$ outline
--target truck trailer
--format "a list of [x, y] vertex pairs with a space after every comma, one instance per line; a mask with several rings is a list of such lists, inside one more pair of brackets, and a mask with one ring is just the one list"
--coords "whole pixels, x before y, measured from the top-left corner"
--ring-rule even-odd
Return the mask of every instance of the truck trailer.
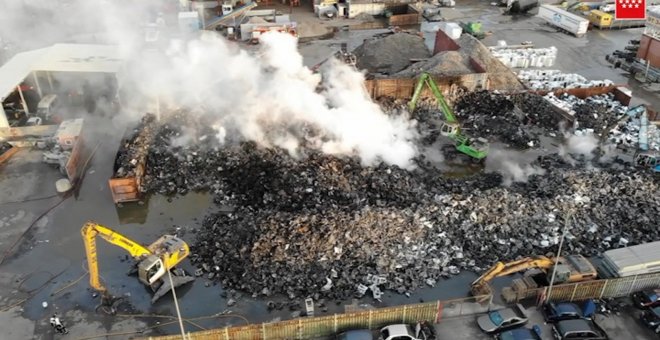
[[547, 5], [540, 5], [537, 16], [545, 20], [549, 24], [573, 35], [577, 37], [583, 37], [587, 32], [590, 22], [586, 19], [555, 6]]
[[660, 271], [660, 241], [647, 243], [634, 246], [615, 249], [607, 251], [603, 253], [603, 259], [597, 269], [600, 278], [624, 277], [638, 275], [655, 273]]

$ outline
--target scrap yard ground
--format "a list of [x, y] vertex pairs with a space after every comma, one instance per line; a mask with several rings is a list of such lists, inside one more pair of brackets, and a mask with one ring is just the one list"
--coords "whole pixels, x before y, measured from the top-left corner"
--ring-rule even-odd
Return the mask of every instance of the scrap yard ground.
[[[137, 122], [123, 122], [106, 117], [86, 116], [84, 138], [95, 151], [78, 189], [70, 196], [57, 195], [54, 184], [61, 174], [43, 162], [41, 151], [23, 149], [0, 167], [0, 324], [1, 339], [87, 339], [100, 338], [121, 339], [179, 333], [175, 307], [169, 295], [154, 304], [150, 303], [150, 291], [136, 279], [127, 275], [130, 264], [123, 250], [98, 241], [99, 264], [103, 281], [112, 292], [123, 296], [131, 304], [122, 304], [114, 317], [95, 311], [100, 299], [90, 287], [80, 227], [88, 220], [98, 221], [143, 244], [152, 242], [164, 234], [177, 234], [192, 245], [209, 229], [208, 224], [202, 227], [205, 217], [223, 215], [227, 206], [218, 203], [220, 195], [204, 192], [189, 192], [184, 195], [169, 196], [155, 193], [145, 196], [141, 202], [115, 206], [107, 181], [116, 175], [113, 166], [125, 129], [134, 127]], [[529, 40], [539, 47], [556, 46], [559, 52], [554, 69], [581, 74], [589, 79], [609, 79], [618, 84], [626, 84], [632, 89], [635, 102], [656, 109], [660, 108], [660, 87], [640, 84], [606, 62], [604, 56], [639, 37], [643, 29], [604, 31], [590, 31], [585, 38], [579, 39], [551, 29], [537, 18], [502, 16], [499, 9], [484, 1], [459, 1], [452, 11], [453, 20], [467, 21], [479, 19], [491, 34], [482, 41], [492, 47], [499, 39], [514, 44]], [[284, 294], [271, 295], [223, 287], [222, 271], [214, 279], [206, 270], [194, 283], [177, 289], [178, 302], [186, 330], [191, 331], [291, 319], [304, 311], [304, 296], [300, 294], [291, 299]], [[440, 279], [435, 286], [416, 289], [407, 296], [391, 290], [385, 291], [381, 302], [372, 299], [369, 292], [363, 299], [316, 299], [316, 315], [329, 315], [346, 311], [467, 297], [470, 293], [470, 284], [478, 275], [469, 270], [461, 270], [459, 274]], [[303, 1], [303, 6], [295, 9], [292, 18], [299, 21], [300, 35], [305, 38], [298, 47], [306, 66], [311, 67], [323, 61], [338, 50], [341, 43], [347, 43], [350, 51], [357, 48], [365, 39], [388, 30], [339, 30], [331, 37], [315, 41], [313, 35], [325, 35], [328, 31], [315, 26], [320, 21], [308, 12], [309, 4]], [[622, 310], [621, 315], [597, 316], [597, 320], [613, 339], [653, 339], [658, 337], [638, 321], [639, 312], [631, 308]], [[473, 339], [490, 338], [478, 330], [473, 315], [440, 320], [436, 327], [439, 339]], [[398, 194], [406, 194], [417, 189], [417, 178], [403, 176], [395, 172], [390, 183], [369, 182], [375, 192], [391, 185]], [[543, 148], [530, 152], [534, 155], [555, 153], [562, 142], [545, 134], [541, 139]], [[71, 332], [66, 335], [55, 335], [47, 320], [54, 313], [58, 313]], [[550, 329], [534, 306], [529, 306], [530, 324], [541, 324], [544, 339], [552, 339]], [[251, 225], [259, 221], [277, 222], [287, 214], [277, 211], [273, 216], [224, 222]], [[358, 184], [365, 172], [350, 170], [358, 163], [354, 161], [333, 166], [344, 166], [348, 178]], [[309, 180], [309, 186], [317, 191], [319, 178], [304, 172], [295, 177]], [[454, 189], [457, 195], [465, 194], [459, 184], [434, 182], [426, 176], [424, 180]], [[197, 263], [186, 260], [181, 267], [190, 273], [195, 273], [204, 259]], [[396, 216], [384, 213], [375, 217], [385, 221], [409, 218], [414, 214]], [[493, 281], [498, 290], [510, 282], [510, 277]], [[244, 211], [255, 216], [260, 210], [259, 202]], [[501, 193], [503, 203], [511, 196], [524, 197], [519, 192]], [[486, 172], [498, 172], [499, 165], [486, 162]], [[611, 178], [627, 183], [639, 184], [625, 175]], [[341, 212], [327, 206], [328, 215], [343, 216]], [[287, 168], [282, 162], [275, 165], [284, 171], [297, 171], [295, 167]], [[473, 185], [490, 189], [487, 178]], [[495, 248], [485, 251], [480, 257], [491, 259]], [[295, 235], [269, 235], [273, 239], [279, 236], [298, 240]], [[390, 175], [393, 168], [384, 167], [379, 170]], [[291, 275], [298, 274], [299, 268], [290, 267]], [[384, 201], [408, 198], [381, 197]], [[216, 248], [209, 246], [205, 251], [216, 253]], [[555, 166], [558, 160], [550, 159], [547, 164]], [[281, 155], [268, 155], [281, 161]], [[460, 269], [479, 266], [473, 263]], [[304, 229], [305, 220], [296, 227]], [[528, 244], [517, 246], [521, 252]], [[232, 242], [218, 237], [218, 242]], [[593, 194], [601, 198], [608, 193]], [[438, 202], [447, 198], [433, 197]], [[502, 304], [498, 295], [495, 304]], [[540, 212], [548, 206], [538, 206]], [[271, 198], [273, 206], [279, 202]]]

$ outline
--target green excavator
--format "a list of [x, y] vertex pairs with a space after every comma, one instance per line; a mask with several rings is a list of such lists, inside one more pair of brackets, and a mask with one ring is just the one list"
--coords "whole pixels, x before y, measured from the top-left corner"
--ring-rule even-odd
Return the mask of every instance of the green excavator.
[[478, 138], [474, 139], [462, 134], [459, 123], [434, 80], [429, 73], [422, 73], [418, 81], [412, 98], [408, 105], [411, 114], [415, 109], [418, 101], [425, 84], [429, 87], [437, 100], [439, 108], [443, 113], [444, 119], [440, 128], [440, 134], [451, 139], [454, 143], [455, 149], [464, 154], [476, 160], [484, 160], [488, 154], [489, 146], [488, 142], [482, 138]]

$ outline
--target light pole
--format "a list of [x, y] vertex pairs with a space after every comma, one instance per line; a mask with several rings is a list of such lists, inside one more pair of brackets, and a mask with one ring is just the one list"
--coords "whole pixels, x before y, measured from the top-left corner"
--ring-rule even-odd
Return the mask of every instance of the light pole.
[[180, 311], [173, 281], [171, 274], [169, 269], [166, 269], [169, 279], [171, 287], [173, 297], [176, 310], [182, 338], [184, 340], [186, 339], [185, 331]]
[[551, 295], [556, 274], [557, 266], [562, 249], [565, 237], [568, 229], [569, 221], [572, 216], [572, 212], [573, 211], [569, 210], [566, 215], [563, 229], [559, 245], [558, 251], [555, 257], [554, 262], [553, 270], [552, 272], [548, 290], [545, 300], [546, 303], [550, 299]]

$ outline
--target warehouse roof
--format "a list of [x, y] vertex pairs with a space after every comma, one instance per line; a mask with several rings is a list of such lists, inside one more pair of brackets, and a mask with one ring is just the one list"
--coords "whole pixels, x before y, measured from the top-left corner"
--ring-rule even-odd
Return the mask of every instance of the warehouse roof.
[[116, 73], [121, 66], [123, 61], [119, 54], [118, 46], [106, 45], [80, 44], [56, 44], [51, 47], [19, 53], [14, 56], [0, 68], [0, 100], [3, 100], [14, 91], [16, 87], [34, 71], [73, 72], [108, 73]]
[[14, 91], [17, 86], [28, 76], [31, 71], [31, 67], [37, 60], [43, 56], [47, 49], [40, 49], [38, 50], [34, 50], [27, 52], [18, 53], [7, 62], [0, 68], [0, 101], [4, 101], [5, 98]]

